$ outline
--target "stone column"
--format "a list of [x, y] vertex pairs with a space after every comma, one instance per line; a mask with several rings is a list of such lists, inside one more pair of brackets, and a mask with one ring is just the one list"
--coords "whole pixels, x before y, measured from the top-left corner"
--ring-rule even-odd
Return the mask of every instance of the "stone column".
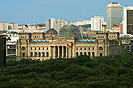
[[66, 45], [66, 58], [68, 58], [68, 49]]
[[59, 46], [58, 47], [58, 59], [59, 57], [60, 53], [59, 55], [60, 51]]
[[53, 46], [53, 58], [55, 58], [55, 46]]
[[64, 58], [64, 46], [62, 46], [62, 58]]

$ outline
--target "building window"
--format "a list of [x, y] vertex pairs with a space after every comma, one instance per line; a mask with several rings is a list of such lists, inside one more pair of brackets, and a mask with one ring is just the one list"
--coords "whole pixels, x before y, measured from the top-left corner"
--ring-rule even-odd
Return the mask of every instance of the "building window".
[[25, 53], [22, 53], [22, 57], [25, 57]]
[[36, 46], [35, 49], [36, 51]]
[[80, 52], [80, 55], [82, 55], [82, 52]]
[[90, 52], [88, 52], [88, 56], [90, 56]]
[[86, 55], [86, 52], [84, 52], [84, 55]]
[[43, 49], [44, 51], [44, 46]]
[[41, 52], [39, 52], [39, 57], [41, 57]]
[[101, 47], [99, 47], [99, 50], [103, 50], [103, 48]]
[[98, 37], [99, 39], [99, 36]]
[[82, 50], [82, 47], [79, 49]]
[[102, 53], [100, 53], [100, 56], [102, 56]]
[[49, 57], [49, 53], [47, 51], [46, 53], [46, 57]]
[[75, 49], [78, 50], [78, 47]]
[[48, 46], [47, 49], [48, 51]]
[[78, 56], [78, 52], [76, 52], [76, 58]]
[[39, 49], [40, 51], [40, 46]]
[[94, 57], [95, 56], [95, 52], [92, 52], [92, 56]]
[[83, 49], [86, 50], [86, 47]]
[[87, 49], [90, 50], [90, 47]]
[[35, 51], [34, 56], [37, 57], [37, 52], [36, 53]]
[[33, 57], [33, 52], [32, 53], [31, 51], [30, 56]]
[[94, 50], [94, 47], [91, 49]]
[[42, 54], [42, 57], [45, 57], [45, 52], [42, 52], [43, 56]]
[[32, 51], [32, 46], [31, 49]]
[[25, 50], [25, 47], [22, 47], [22, 50]]

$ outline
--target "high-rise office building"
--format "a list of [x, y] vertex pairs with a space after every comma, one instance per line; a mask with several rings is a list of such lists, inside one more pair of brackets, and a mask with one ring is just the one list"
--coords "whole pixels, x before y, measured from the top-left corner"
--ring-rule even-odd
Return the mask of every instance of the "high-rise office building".
[[121, 3], [115, 2], [111, 2], [111, 4], [110, 2], [106, 8], [106, 19], [107, 25], [106, 29], [112, 29], [113, 24], [114, 24], [118, 26], [119, 26], [122, 21], [122, 5], [119, 4]]
[[133, 36], [133, 6], [125, 6], [124, 9], [124, 34], [132, 34]]
[[104, 31], [102, 27], [102, 25], [104, 22], [104, 18], [99, 16], [95, 16], [94, 18], [91, 18], [91, 30], [96, 31]]
[[68, 24], [67, 20], [66, 22], [65, 19], [61, 19], [57, 21], [53, 18], [50, 18], [49, 21], [48, 21], [44, 24], [46, 24], [46, 30], [49, 30], [50, 28], [54, 28], [58, 33], [60, 28], [61, 30], [61, 26], [62, 27], [67, 24]]

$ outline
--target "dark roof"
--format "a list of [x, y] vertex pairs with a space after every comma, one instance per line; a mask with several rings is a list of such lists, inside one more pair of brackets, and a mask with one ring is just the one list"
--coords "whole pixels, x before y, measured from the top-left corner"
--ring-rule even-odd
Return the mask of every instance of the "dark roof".
[[45, 33], [48, 35], [57, 35], [57, 31], [55, 30], [53, 29], [55, 28], [51, 28]]

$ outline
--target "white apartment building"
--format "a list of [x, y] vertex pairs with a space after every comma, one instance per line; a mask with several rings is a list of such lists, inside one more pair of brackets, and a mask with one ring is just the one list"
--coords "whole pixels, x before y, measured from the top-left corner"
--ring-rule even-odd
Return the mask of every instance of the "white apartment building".
[[82, 25], [91, 24], [91, 21], [89, 20], [85, 20], [76, 22], [73, 23], [69, 23], [76, 26]]
[[124, 24], [123, 29], [124, 27], [123, 32], [125, 34], [129, 34], [133, 35], [133, 6], [125, 6], [124, 9], [124, 17], [123, 15], [124, 19], [123, 17], [124, 21]]
[[18, 24], [12, 23], [10, 23], [0, 22], [0, 31], [9, 31], [18, 30]]
[[102, 24], [104, 23], [104, 18], [99, 16], [95, 16], [94, 18], [91, 18], [91, 30], [94, 31], [104, 31], [104, 28], [102, 28]]

